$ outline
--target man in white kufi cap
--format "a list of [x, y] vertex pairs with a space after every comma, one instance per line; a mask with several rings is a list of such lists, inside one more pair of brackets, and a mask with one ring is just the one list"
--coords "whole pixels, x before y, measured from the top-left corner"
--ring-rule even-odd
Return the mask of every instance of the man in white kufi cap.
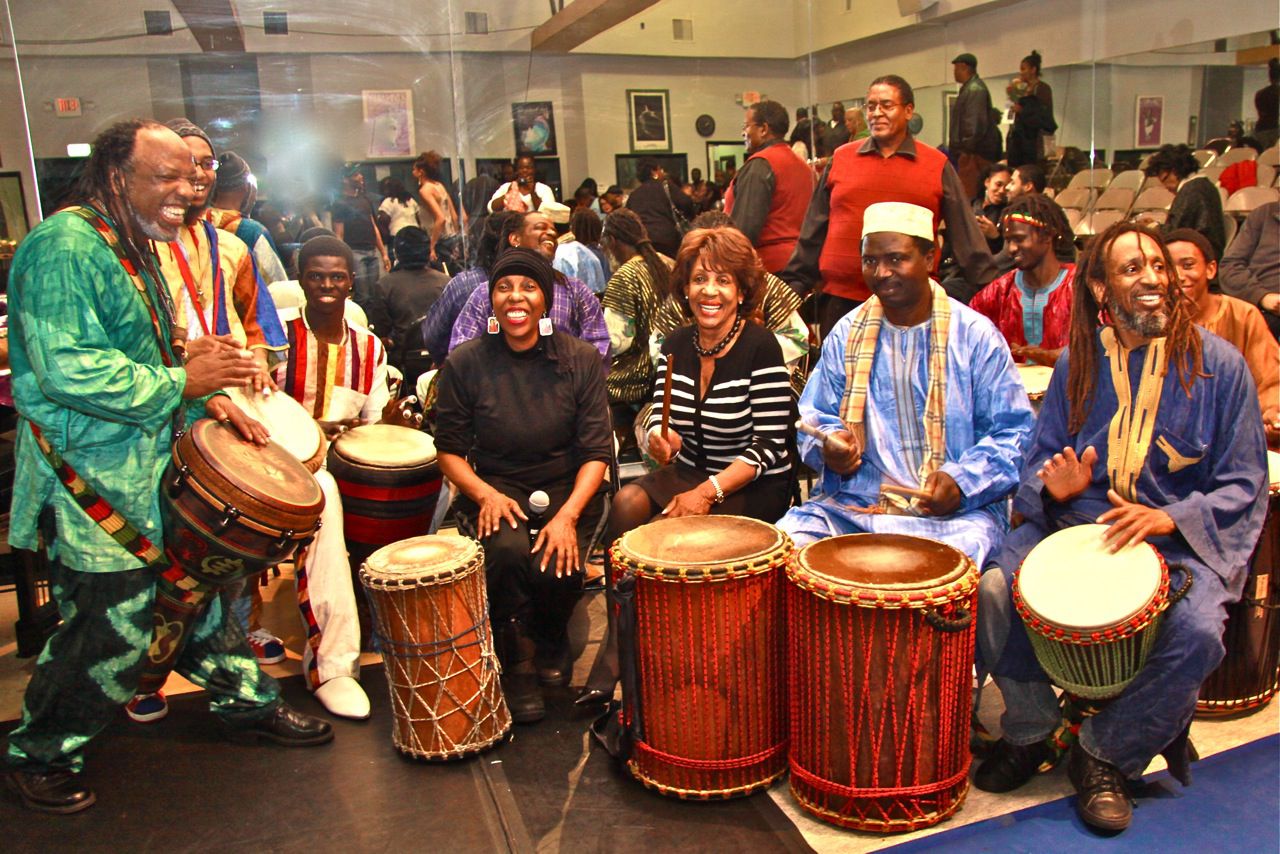
[[862, 272], [873, 296], [837, 323], [825, 341], [822, 356], [799, 401], [800, 416], [808, 428], [798, 436], [802, 459], [820, 475], [807, 502], [790, 510], [778, 523], [800, 546], [825, 537], [860, 532], [902, 533], [948, 542], [982, 564], [1009, 529], [1005, 498], [1016, 485], [1023, 453], [1034, 419], [1004, 338], [989, 320], [949, 297], [929, 275], [936, 249], [932, 213], [926, 208], [903, 202], [880, 202], [866, 207], [861, 248]]

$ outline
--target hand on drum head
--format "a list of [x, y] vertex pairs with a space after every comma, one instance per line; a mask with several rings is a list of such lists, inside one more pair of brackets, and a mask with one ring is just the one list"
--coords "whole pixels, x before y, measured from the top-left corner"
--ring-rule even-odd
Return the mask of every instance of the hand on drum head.
[[649, 453], [659, 465], [666, 465], [675, 459], [682, 447], [682, 441], [679, 435], [672, 430], [668, 430], [667, 437], [664, 441], [660, 430], [654, 429], [649, 432]]
[[333, 441], [347, 431], [356, 427], [362, 426], [366, 423], [363, 419], [357, 418], [351, 418], [338, 421], [329, 421], [319, 420], [317, 421], [328, 440]]
[[518, 502], [495, 489], [490, 488], [479, 503], [479, 510], [477, 516], [477, 537], [482, 540], [497, 532], [503, 520], [507, 521], [513, 529], [517, 528], [516, 518], [527, 521], [528, 517], [520, 506]]
[[384, 407], [381, 417], [381, 423], [390, 425], [406, 427], [417, 430], [421, 428], [423, 419], [422, 415], [414, 412], [413, 407], [417, 401], [416, 394], [401, 398], [393, 399]]
[[1022, 359], [1028, 362], [1047, 367], [1054, 367], [1062, 349], [1047, 349], [1040, 347], [1027, 345], [1025, 346], [1015, 346], [1011, 348], [1012, 355], [1017, 358]]
[[822, 446], [823, 459], [826, 466], [842, 476], [847, 476], [854, 473], [861, 465], [861, 450], [853, 434], [847, 430], [837, 430], [825, 434]]
[[[258, 363], [252, 356], [237, 348], [217, 348], [204, 346], [196, 348], [197, 355], [189, 357], [185, 365], [186, 375], [183, 397], [189, 399], [201, 397], [225, 388], [243, 386], [250, 383], [259, 372]], [[196, 346], [203, 338], [190, 343]]]
[[1078, 458], [1072, 447], [1064, 447], [1062, 452], [1047, 460], [1036, 473], [1045, 485], [1045, 489], [1056, 502], [1066, 502], [1081, 494], [1091, 484], [1093, 467], [1097, 460], [1097, 450], [1090, 444]]
[[266, 445], [270, 437], [269, 432], [263, 424], [245, 414], [237, 405], [224, 395], [216, 395], [210, 399], [206, 406], [207, 415], [223, 423], [231, 424], [243, 438], [261, 446]]
[[925, 481], [922, 489], [929, 494], [929, 498], [919, 498], [918, 507], [924, 515], [935, 516], [947, 516], [957, 511], [961, 507], [962, 495], [961, 490], [950, 475], [942, 471], [934, 471]]
[[1153, 536], [1166, 536], [1175, 533], [1176, 525], [1171, 517], [1162, 510], [1127, 501], [1113, 490], [1108, 490], [1108, 497], [1114, 508], [1100, 515], [1096, 521], [1110, 526], [1102, 536], [1112, 553], [1128, 546], [1138, 544]]
[[279, 391], [268, 369], [268, 358], [266, 350], [260, 348], [253, 351], [255, 361], [258, 366], [258, 371], [251, 381], [252, 393], [262, 395], [265, 389], [268, 394]]
[[714, 490], [709, 497], [706, 493], [707, 488], [713, 489], [707, 481], [692, 489], [675, 495], [666, 507], [662, 510], [662, 515], [669, 518], [675, 518], [683, 516], [704, 516], [709, 514], [714, 502]]
[[580, 570], [576, 524], [573, 520], [565, 518], [564, 514], [558, 513], [540, 530], [530, 552], [536, 554], [542, 552], [540, 571], [546, 573], [549, 564], [553, 564], [556, 578], [565, 577]]

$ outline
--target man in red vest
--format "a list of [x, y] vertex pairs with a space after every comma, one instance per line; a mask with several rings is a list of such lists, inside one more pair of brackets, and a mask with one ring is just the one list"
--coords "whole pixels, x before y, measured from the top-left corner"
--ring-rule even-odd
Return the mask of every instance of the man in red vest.
[[822, 286], [816, 309], [823, 337], [837, 321], [871, 295], [862, 275], [860, 247], [864, 209], [875, 202], [904, 202], [924, 207], [933, 212], [935, 233], [940, 223], [946, 223], [946, 235], [965, 278], [950, 296], [965, 300], [998, 274], [989, 250], [976, 224], [957, 173], [939, 150], [915, 140], [906, 127], [914, 112], [914, 95], [909, 83], [894, 74], [877, 78], [869, 88], [865, 107], [871, 137], [860, 144], [850, 143], [837, 149], [812, 196], [793, 255], [780, 276], [803, 296]]
[[744, 133], [750, 155], [725, 194], [725, 211], [756, 248], [766, 271], [776, 274], [785, 267], [793, 252], [813, 189], [813, 172], [787, 144], [785, 139], [789, 124], [788, 112], [780, 103], [766, 100], [747, 108]]

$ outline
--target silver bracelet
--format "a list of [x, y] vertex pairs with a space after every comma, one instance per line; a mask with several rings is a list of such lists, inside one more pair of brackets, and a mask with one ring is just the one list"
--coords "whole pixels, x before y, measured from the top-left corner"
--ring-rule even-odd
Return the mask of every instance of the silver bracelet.
[[713, 504], [719, 505], [725, 501], [726, 496], [720, 484], [716, 475], [711, 475], [708, 479], [715, 491], [715, 498]]

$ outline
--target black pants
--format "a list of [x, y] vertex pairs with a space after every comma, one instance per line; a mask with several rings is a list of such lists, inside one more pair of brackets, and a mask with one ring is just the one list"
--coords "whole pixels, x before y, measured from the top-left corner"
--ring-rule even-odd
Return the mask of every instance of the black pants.
[[[562, 644], [567, 636], [568, 621], [581, 595], [583, 575], [580, 571], [558, 579], [550, 565], [545, 573], [539, 569], [543, 553], [531, 554], [532, 540], [528, 523], [518, 519], [515, 529], [504, 521], [498, 531], [480, 541], [484, 549], [487, 587], [491, 620], [497, 626], [514, 617], [525, 624], [542, 652]], [[590, 501], [579, 518], [577, 528], [580, 566], [585, 562], [585, 553], [597, 535], [602, 519], [606, 495], [602, 484], [601, 492]], [[553, 518], [571, 494], [574, 482], [568, 480], [540, 487], [549, 494], [550, 504], [542, 519], [543, 524]], [[533, 489], [515, 482], [486, 476], [486, 482], [513, 499], [528, 513], [528, 498]], [[460, 531], [474, 538], [478, 506], [462, 495], [457, 501], [456, 514]]]

